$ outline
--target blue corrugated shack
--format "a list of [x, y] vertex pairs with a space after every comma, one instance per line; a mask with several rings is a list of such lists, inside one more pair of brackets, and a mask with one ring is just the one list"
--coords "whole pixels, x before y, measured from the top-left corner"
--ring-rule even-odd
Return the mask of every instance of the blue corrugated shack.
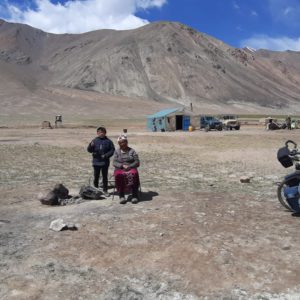
[[152, 115], [147, 116], [147, 127], [149, 131], [154, 131], [152, 132], [159, 131], [172, 131], [181, 130], [188, 131], [190, 124], [190, 115], [182, 108], [172, 108], [168, 109], [162, 110]]

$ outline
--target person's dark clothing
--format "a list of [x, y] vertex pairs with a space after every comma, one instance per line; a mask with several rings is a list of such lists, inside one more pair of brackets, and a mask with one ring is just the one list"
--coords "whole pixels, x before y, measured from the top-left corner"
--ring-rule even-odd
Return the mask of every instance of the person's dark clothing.
[[290, 130], [291, 130], [291, 118], [289, 117], [287, 117], [286, 120], [287, 129]]
[[115, 149], [114, 145], [112, 141], [106, 137], [103, 138], [97, 137], [88, 145], [87, 150], [88, 152], [92, 153], [93, 158], [92, 162], [94, 169], [94, 187], [98, 187], [99, 184], [100, 170], [102, 170], [103, 186], [103, 190], [107, 192], [107, 183], [108, 179], [107, 178], [108, 170], [110, 162], [110, 158], [114, 153]]
[[88, 145], [87, 150], [88, 152], [92, 153], [93, 157], [93, 161], [92, 162], [93, 166], [109, 166], [109, 159], [114, 153], [115, 149], [114, 145], [112, 141], [106, 137], [103, 138], [97, 137]]
[[93, 166], [94, 170], [94, 186], [98, 188], [99, 186], [100, 171], [101, 171], [102, 177], [103, 191], [107, 191], [108, 187], [108, 166]]

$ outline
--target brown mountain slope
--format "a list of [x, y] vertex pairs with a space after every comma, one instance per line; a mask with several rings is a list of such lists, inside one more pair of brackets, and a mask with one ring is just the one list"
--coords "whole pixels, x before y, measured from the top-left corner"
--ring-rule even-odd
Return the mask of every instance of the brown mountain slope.
[[[32, 92], [45, 87], [64, 87], [94, 91], [104, 94], [141, 97], [158, 101], [169, 100], [187, 105], [191, 102], [197, 107], [210, 107], [220, 111], [227, 107], [232, 110], [246, 111], [277, 110], [291, 111], [300, 110], [299, 103], [300, 87], [300, 53], [288, 51], [284, 52], [275, 52], [263, 50], [253, 52], [246, 49], [235, 49], [222, 42], [179, 23], [163, 22], [153, 23], [137, 29], [124, 31], [102, 30], [76, 35], [65, 34], [61, 35], [49, 34], [25, 25], [15, 24], [0, 21], [0, 62], [7, 67], [0, 69], [0, 76], [9, 76], [6, 74], [15, 74], [14, 80]], [[9, 88], [0, 84], [0, 91]]]

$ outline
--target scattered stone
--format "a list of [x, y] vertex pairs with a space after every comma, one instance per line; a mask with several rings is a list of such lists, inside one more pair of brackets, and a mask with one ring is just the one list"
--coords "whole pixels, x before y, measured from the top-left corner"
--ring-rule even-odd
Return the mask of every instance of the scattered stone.
[[164, 236], [164, 233], [160, 233], [160, 236]]
[[50, 229], [57, 232], [62, 230], [68, 225], [64, 223], [63, 220], [64, 219], [55, 219], [57, 220], [52, 221], [49, 227], [49, 229]]
[[284, 250], [290, 250], [291, 248], [291, 246], [287, 245], [286, 245], [281, 248]]
[[67, 199], [69, 196], [69, 190], [62, 184], [56, 184], [52, 190], [51, 190], [44, 194], [39, 194], [38, 199], [42, 204], [49, 205], [59, 205], [61, 200], [63, 199]]
[[59, 231], [66, 230], [74, 230], [74, 231], [79, 229], [80, 228], [80, 224], [68, 223], [64, 223], [63, 219], [57, 219], [53, 221], [52, 221], [49, 227], [49, 229], [50, 229], [57, 232]]
[[250, 179], [252, 178], [245, 176], [243, 176], [240, 178], [240, 182], [243, 183], [250, 183]]

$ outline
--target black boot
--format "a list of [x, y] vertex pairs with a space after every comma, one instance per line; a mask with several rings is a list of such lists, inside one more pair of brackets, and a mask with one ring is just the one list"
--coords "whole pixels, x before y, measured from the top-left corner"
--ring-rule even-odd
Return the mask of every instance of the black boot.
[[122, 204], [126, 204], [127, 201], [126, 201], [124, 193], [120, 193], [119, 196], [119, 203]]
[[136, 189], [135, 188], [132, 192], [132, 197], [131, 202], [134, 204], [138, 203], [139, 199], [138, 198], [138, 190]]

